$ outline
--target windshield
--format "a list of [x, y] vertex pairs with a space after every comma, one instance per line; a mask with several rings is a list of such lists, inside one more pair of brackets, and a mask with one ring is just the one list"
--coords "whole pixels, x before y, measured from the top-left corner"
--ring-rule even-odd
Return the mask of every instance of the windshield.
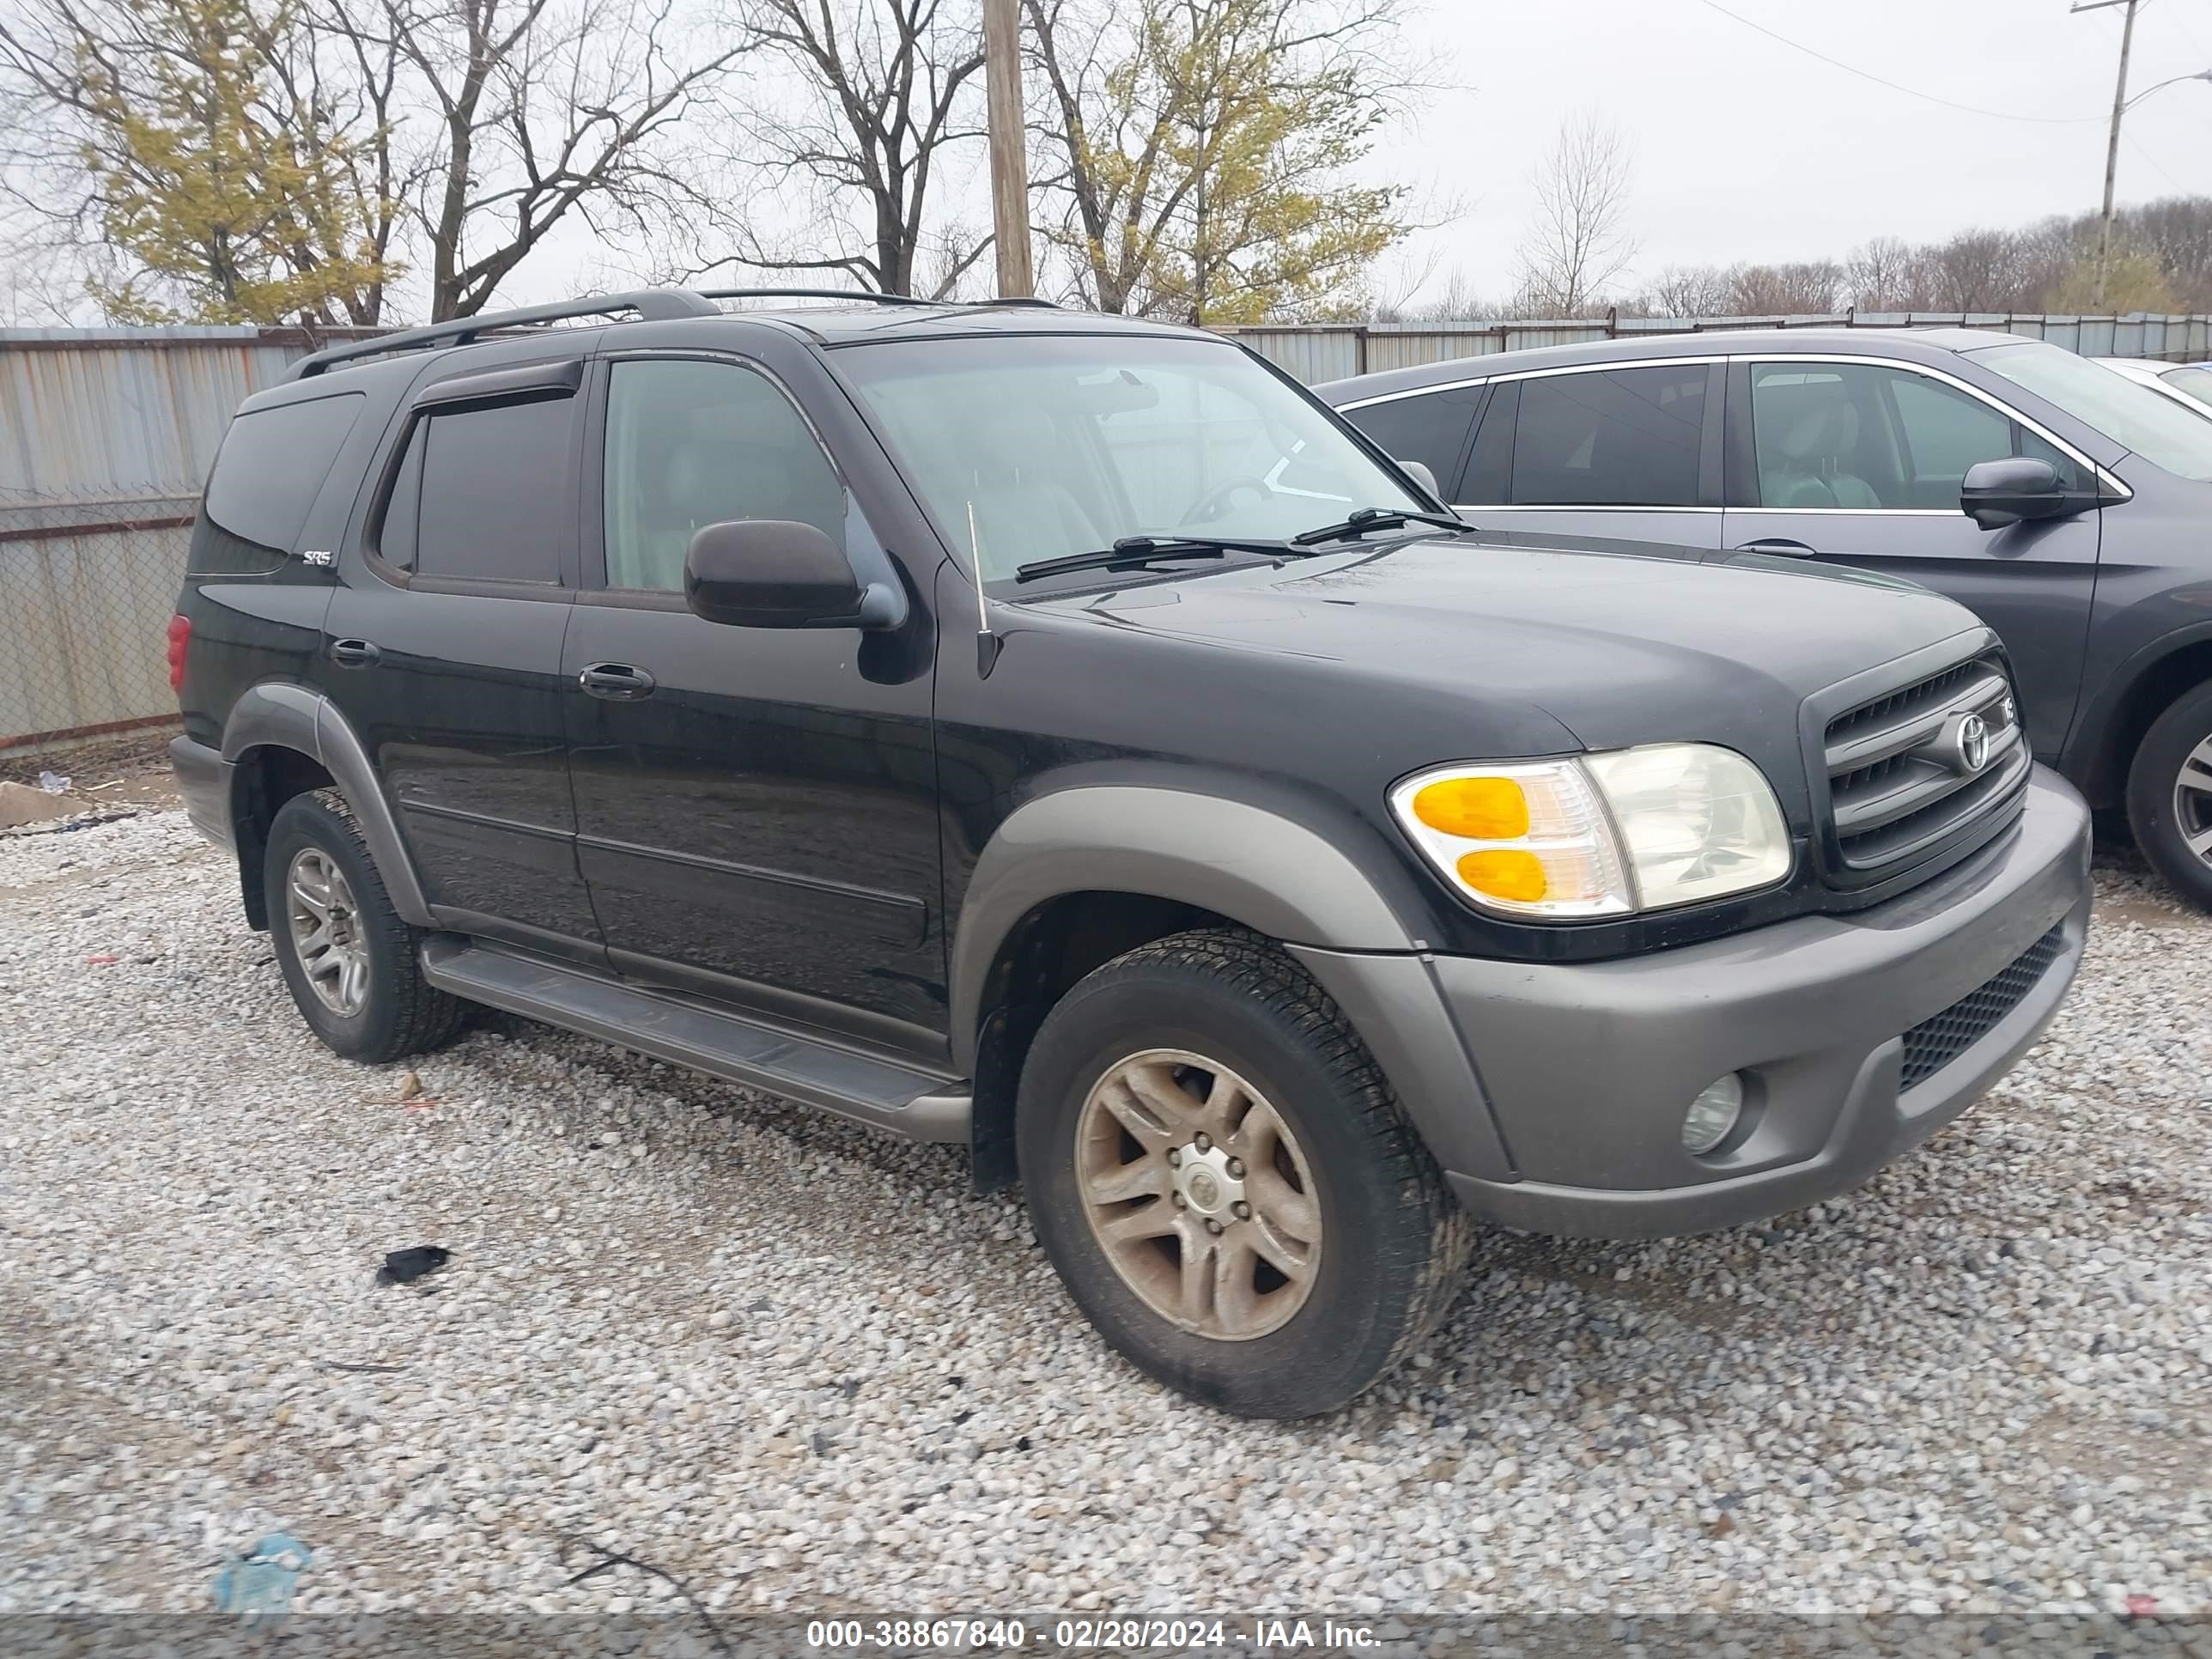
[[1994, 348], [1972, 354], [1976, 361], [2033, 392], [2157, 466], [2186, 478], [2212, 481], [2212, 424], [2168, 397], [2121, 374], [2047, 343], [2033, 342]]
[[2166, 384], [2181, 392], [2200, 404], [2212, 407], [2212, 369], [2191, 365], [2168, 371], [2161, 376]]
[[837, 352], [836, 365], [857, 386], [941, 532], [958, 548], [976, 550], [986, 580], [1011, 579], [1019, 566], [1109, 547], [1122, 538], [1185, 535], [1275, 540], [1341, 520], [1359, 507], [1419, 511], [1425, 507], [1322, 413], [1234, 347], [1200, 340], [1133, 337], [1027, 336], [873, 344]]

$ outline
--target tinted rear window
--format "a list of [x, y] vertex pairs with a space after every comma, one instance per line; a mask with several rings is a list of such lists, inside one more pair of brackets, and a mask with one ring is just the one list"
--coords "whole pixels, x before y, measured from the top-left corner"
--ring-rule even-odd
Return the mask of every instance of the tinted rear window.
[[1459, 467], [1475, 409], [1480, 405], [1485, 387], [1474, 386], [1400, 398], [1343, 412], [1395, 460], [1419, 462], [1429, 468], [1446, 501], [1457, 499]]
[[435, 413], [416, 422], [383, 516], [378, 550], [385, 561], [427, 576], [550, 584], [560, 582], [563, 550], [574, 535], [569, 484], [574, 403], [562, 398]]
[[1512, 469], [1512, 501], [1516, 504], [1683, 506], [1697, 505], [1699, 454], [1707, 368], [1701, 363], [1535, 377], [1523, 382]]
[[1504, 504], [1508, 501], [1521, 383], [1510, 380], [1498, 386], [1484, 414], [1469, 456], [1458, 500], [1469, 504]]
[[363, 405], [362, 394], [349, 393], [242, 413], [229, 426], [211, 473], [192, 539], [189, 567], [198, 574], [265, 573], [278, 567], [292, 552], [314, 501]]

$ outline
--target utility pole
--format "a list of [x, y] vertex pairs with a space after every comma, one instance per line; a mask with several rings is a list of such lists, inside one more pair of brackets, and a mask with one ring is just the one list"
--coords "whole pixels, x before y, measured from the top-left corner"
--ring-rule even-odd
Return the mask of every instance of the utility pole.
[[2128, 103], [2126, 93], [2129, 61], [2133, 29], [2141, 0], [2080, 0], [2069, 9], [2074, 13], [2105, 9], [2124, 3], [2125, 11], [2105, 173], [2094, 303], [2100, 308], [2106, 304], [2113, 219], [2116, 173], [2123, 119]]
[[1028, 214], [1028, 182], [1018, 29], [1018, 0], [982, 0], [988, 137], [999, 295], [1002, 297], [1027, 297], [1034, 293]]

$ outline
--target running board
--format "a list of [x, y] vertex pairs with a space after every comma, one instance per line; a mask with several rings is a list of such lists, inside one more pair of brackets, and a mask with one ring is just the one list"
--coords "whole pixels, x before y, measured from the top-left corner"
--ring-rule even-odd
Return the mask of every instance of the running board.
[[973, 1100], [963, 1082], [579, 969], [448, 936], [424, 941], [421, 969], [428, 981], [457, 996], [531, 1018], [636, 1052], [925, 1141], [965, 1142], [969, 1136]]

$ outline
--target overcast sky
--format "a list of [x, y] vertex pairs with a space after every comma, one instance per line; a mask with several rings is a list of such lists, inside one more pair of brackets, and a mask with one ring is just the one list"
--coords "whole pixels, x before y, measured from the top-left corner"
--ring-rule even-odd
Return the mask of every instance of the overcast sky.
[[[1875, 234], [1932, 240], [1974, 225], [2011, 226], [2098, 206], [2123, 9], [2069, 15], [2067, 0], [1856, 0], [1848, 6], [1797, 0], [1718, 0], [1738, 16], [1912, 92], [1895, 91], [1797, 51], [1698, 0], [1431, 0], [1417, 30], [1449, 56], [1453, 90], [1425, 100], [1417, 129], [1387, 138], [1377, 160], [1394, 175], [1424, 179], [1439, 199], [1457, 192], [1464, 210], [1452, 224], [1419, 238], [1403, 270], [1410, 276], [1438, 262], [1431, 292], [1459, 264], [1483, 294], [1504, 295], [1513, 284], [1516, 246], [1532, 209], [1531, 175], [1564, 119], [1593, 110], [1615, 122], [1634, 148], [1634, 276], [1648, 276], [1669, 264], [1837, 257]], [[2123, 203], [2174, 193], [2212, 193], [2212, 82], [2166, 88], [2130, 112], [2124, 127], [2118, 190]], [[2212, 0], [2148, 0], [2137, 15], [2130, 89], [2212, 67]], [[2006, 119], [1944, 107], [1931, 97], [1999, 113]]]

